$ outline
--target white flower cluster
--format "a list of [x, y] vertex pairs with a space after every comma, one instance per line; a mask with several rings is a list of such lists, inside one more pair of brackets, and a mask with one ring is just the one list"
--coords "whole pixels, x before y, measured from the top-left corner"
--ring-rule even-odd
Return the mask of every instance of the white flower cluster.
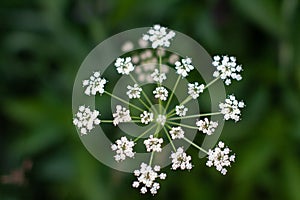
[[172, 127], [170, 131], [168, 132], [170, 133], [173, 140], [176, 139], [180, 139], [184, 138], [184, 133], [183, 129], [179, 126], [180, 127]]
[[228, 154], [232, 151], [227, 147], [225, 147], [224, 143], [220, 141], [215, 149], [211, 150], [208, 151], [208, 160], [205, 164], [209, 167], [215, 166], [214, 167], [224, 175], [228, 172], [227, 171], [226, 167], [228, 167], [232, 164], [230, 163], [235, 161], [235, 155], [230, 155]]
[[83, 83], [83, 87], [87, 87], [86, 88], [84, 92], [84, 93], [89, 96], [92, 95], [96, 95], [97, 91], [99, 94], [103, 94], [104, 92], [104, 86], [107, 82], [106, 79], [100, 77], [100, 73], [99, 71], [92, 74], [88, 80], [84, 80]]
[[155, 95], [154, 97], [163, 101], [166, 101], [168, 96], [168, 90], [166, 88], [162, 87], [157, 87], [153, 92], [154, 96]]
[[116, 152], [116, 155], [114, 157], [117, 162], [125, 160], [126, 157], [133, 158], [135, 154], [135, 152], [133, 152], [133, 148], [135, 144], [134, 143], [133, 141], [130, 141], [124, 136], [120, 138], [122, 139], [116, 140], [115, 144], [113, 144], [111, 145], [111, 149]]
[[231, 83], [231, 79], [236, 79], [234, 80], [240, 81], [242, 78], [243, 77], [239, 74], [242, 70], [242, 66], [236, 64], [236, 58], [232, 56], [228, 57], [229, 56], [222, 56], [222, 60], [220, 56], [214, 56], [214, 61], [212, 62], [213, 66], [215, 66], [217, 70], [213, 74], [214, 77], [219, 77], [219, 75], [222, 80], [225, 80], [225, 84], [228, 85], [232, 84]]
[[153, 25], [155, 26], [151, 27], [149, 31], [143, 36], [143, 40], [148, 41], [150, 41], [152, 44], [152, 48], [163, 47], [169, 47], [170, 45], [170, 40], [175, 36], [175, 32], [174, 31], [170, 31], [168, 32], [166, 27], [163, 27], [159, 25]]
[[218, 122], [210, 121], [209, 122], [208, 118], [203, 119], [205, 120], [200, 120], [196, 122], [196, 126], [200, 127], [199, 128], [198, 130], [203, 132], [205, 134], [209, 135], [213, 134], [218, 125]]
[[193, 83], [189, 83], [188, 86], [188, 93], [193, 99], [197, 99], [198, 98], [200, 93], [203, 93], [204, 87], [205, 89], [204, 84], [199, 85], [199, 83], [197, 82]]
[[164, 115], [160, 115], [160, 113], [157, 117], [156, 122], [162, 125], [163, 127], [166, 121], [166, 116]]
[[189, 76], [188, 75], [188, 73], [194, 69], [194, 66], [192, 64], [192, 59], [187, 57], [186, 59], [182, 59], [180, 63], [180, 61], [176, 61], [175, 64], [175, 68], [177, 71], [177, 73], [183, 77]]
[[224, 119], [227, 120], [232, 119], [239, 122], [241, 113], [240, 108], [244, 108], [245, 106], [245, 105], [243, 101], [238, 101], [234, 95], [229, 95], [227, 99], [226, 98], [224, 103], [220, 103], [219, 106], [221, 113], [224, 114]]
[[154, 152], [161, 152], [162, 149], [161, 146], [163, 142], [163, 139], [161, 138], [152, 137], [154, 136], [152, 135], [151, 134], [147, 140], [144, 140], [144, 145], [146, 146], [147, 152], [153, 151]]
[[179, 147], [175, 152], [171, 154], [172, 164], [172, 169], [175, 170], [179, 168], [182, 170], [186, 170], [185, 169], [189, 170], [193, 167], [191, 163], [191, 156], [187, 155], [184, 150], [183, 147]]
[[[113, 157], [116, 162], [121, 162], [129, 158], [134, 158], [137, 154], [134, 150], [135, 146], [138, 141], [143, 145], [145, 145], [146, 153], [151, 154], [149, 164], [141, 163], [140, 168], [134, 171], [134, 175], [138, 178], [131, 184], [135, 188], [139, 188], [141, 193], [144, 194], [148, 192], [155, 195], [160, 187], [160, 185], [157, 180], [166, 178], [166, 173], [160, 173], [160, 166], [152, 164], [153, 159], [160, 158], [153, 155], [161, 152], [166, 153], [163, 150], [164, 137], [164, 133], [169, 140], [173, 150], [168, 156], [172, 164], [171, 170], [190, 170], [193, 168], [192, 161], [192, 157], [185, 152], [185, 147], [179, 144], [186, 142], [207, 155], [206, 165], [209, 167], [215, 167], [221, 174], [225, 175], [228, 169], [235, 160], [235, 155], [231, 154], [231, 150], [221, 142], [214, 148], [206, 150], [184, 136], [189, 133], [187, 129], [193, 129], [198, 130], [209, 136], [216, 132], [218, 125], [218, 121], [213, 121], [208, 117], [197, 120], [193, 126], [185, 123], [185, 119], [191, 119], [203, 116], [224, 115], [224, 120], [231, 120], [239, 121], [241, 116], [241, 109], [245, 107], [244, 101], [238, 101], [234, 95], [229, 95], [224, 102], [220, 102], [219, 107], [219, 112], [215, 111], [211, 113], [197, 113], [189, 115], [189, 108], [185, 107], [190, 100], [197, 99], [204, 90], [214, 84], [217, 80], [222, 79], [226, 85], [230, 85], [232, 80], [242, 80], [240, 73], [243, 70], [241, 65], [237, 65], [235, 57], [225, 56], [215, 56], [212, 64], [216, 69], [212, 76], [216, 77], [206, 85], [196, 82], [188, 82], [187, 87], [186, 99], [181, 102], [177, 97], [172, 96], [178, 92], [182, 92], [182, 79], [188, 77], [195, 68], [192, 62], [192, 58], [188, 57], [184, 58], [169, 52], [164, 48], [170, 46], [170, 41], [175, 37], [175, 32], [159, 25], [154, 25], [143, 37], [139, 42], [140, 47], [146, 49], [138, 52], [129, 52], [134, 49], [134, 43], [126, 40], [121, 51], [130, 53], [132, 57], [117, 58], [114, 64], [118, 73], [122, 75], [130, 75], [134, 83], [133, 85], [124, 84], [125, 94], [129, 97], [124, 99], [103, 89], [108, 80], [101, 77], [99, 71], [93, 73], [88, 80], [83, 80], [84, 93], [89, 96], [104, 93], [117, 100], [126, 104], [125, 107], [116, 104], [116, 111], [112, 114], [113, 120], [98, 119], [99, 111], [91, 109], [85, 106], [79, 106], [78, 110], [73, 119], [73, 123], [78, 129], [81, 135], [85, 135], [101, 123], [111, 123], [115, 126], [125, 122], [138, 123], [144, 127], [149, 126], [151, 127], [139, 135], [133, 140], [124, 136], [116, 140], [110, 147], [113, 152]], [[164, 87], [162, 83], [167, 79], [167, 75], [169, 71], [169, 64], [174, 65], [178, 78], [172, 92], [169, 98], [169, 92], [167, 87]], [[152, 105], [153, 98], [148, 98], [146, 93], [147, 89], [138, 83], [151, 83], [156, 82], [157, 86], [150, 94], [154, 97], [159, 107]], [[156, 125], [156, 131], [147, 135], [149, 137], [139, 141], [144, 135], [155, 127]], [[131, 114], [126, 105], [130, 105], [134, 110]], [[137, 80], [131, 75], [132, 71], [136, 72]], [[162, 61], [170, 62], [168, 64], [163, 65]], [[173, 106], [175, 102], [175, 108], [169, 108], [169, 105]], [[150, 43], [153, 49], [149, 49]], [[144, 98], [147, 102], [143, 102]]]
[[153, 117], [154, 117], [153, 113], [145, 111], [141, 114], [140, 113], [141, 121], [143, 124], [148, 124], [153, 121]]
[[134, 181], [132, 185], [135, 189], [136, 188], [140, 187], [140, 184], [142, 184], [142, 186], [140, 190], [141, 193], [144, 194], [150, 189], [150, 193], [154, 195], [156, 194], [158, 189], [160, 188], [160, 184], [154, 181], [159, 178], [159, 179], [163, 180], [166, 178], [166, 174], [164, 173], [157, 174], [160, 172], [160, 166], [157, 165], [152, 168], [151, 166], [144, 163], [142, 163], [139, 170], [135, 170], [133, 174], [137, 177], [137, 181]]
[[131, 57], [127, 57], [125, 58], [117, 58], [116, 63], [115, 61], [115, 66], [119, 74], [128, 75], [129, 75], [130, 72], [134, 70], [134, 66], [131, 61]]
[[99, 114], [99, 111], [95, 110], [92, 110], [88, 107], [86, 107], [82, 105], [83, 106], [79, 106], [79, 109], [75, 116], [73, 120], [73, 124], [80, 130], [81, 135], [85, 135], [93, 129], [95, 125], [101, 124], [100, 123], [101, 121], [97, 118]]
[[127, 94], [130, 99], [140, 98], [140, 93], [142, 92], [142, 88], [137, 85], [139, 84], [134, 84], [134, 86], [132, 86], [128, 85], [127, 88], [128, 90], [126, 94]]
[[183, 105], [180, 105], [175, 107], [176, 115], [181, 116], [179, 117], [184, 117], [185, 116], [187, 111], [188, 111], [188, 108]]
[[158, 69], [155, 69], [153, 73], [151, 75], [152, 79], [156, 82], [161, 83], [165, 80], [167, 79], [165, 78], [167, 78], [165, 73], [160, 73]]
[[130, 111], [124, 107], [120, 106], [122, 105], [117, 105], [116, 107], [116, 111], [117, 112], [113, 113], [113, 117], [114, 117], [113, 123], [115, 126], [122, 122], [127, 122], [131, 121]]

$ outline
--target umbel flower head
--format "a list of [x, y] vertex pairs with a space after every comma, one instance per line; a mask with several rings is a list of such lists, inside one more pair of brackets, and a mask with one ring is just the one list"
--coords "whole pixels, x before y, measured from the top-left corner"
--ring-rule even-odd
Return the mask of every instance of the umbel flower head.
[[89, 96], [92, 95], [96, 95], [97, 91], [99, 94], [103, 94], [104, 92], [104, 87], [107, 82], [106, 79], [100, 77], [100, 72], [98, 71], [99, 72], [94, 72], [93, 75], [91, 75], [89, 79], [83, 81], [83, 87], [87, 87], [86, 88], [84, 93]]
[[128, 90], [126, 94], [127, 94], [130, 99], [140, 98], [141, 97], [140, 94], [142, 90], [142, 88], [137, 85], [139, 84], [135, 84], [132, 86], [128, 85], [127, 88]]
[[238, 101], [234, 95], [229, 95], [227, 99], [226, 98], [224, 103], [220, 103], [219, 106], [221, 113], [224, 114], [224, 119], [227, 120], [232, 119], [239, 122], [241, 113], [240, 109], [245, 107], [245, 105], [243, 101]]
[[163, 27], [159, 25], [155, 25], [146, 33], [148, 34], [144, 34], [143, 39], [143, 40], [152, 42], [152, 48], [163, 47], [169, 47], [170, 45], [170, 40], [172, 40], [175, 36], [175, 32], [173, 31], [168, 31], [166, 27]]
[[134, 70], [134, 66], [131, 61], [131, 57], [127, 57], [125, 58], [118, 58], [115, 63], [116, 68], [118, 72], [118, 73], [127, 75]]
[[130, 141], [124, 136], [120, 138], [122, 139], [116, 140], [115, 144], [113, 144], [111, 145], [111, 149], [114, 151], [116, 151], [116, 155], [114, 157], [117, 162], [125, 160], [126, 157], [133, 158], [135, 154], [135, 152], [133, 152], [134, 142], [132, 141]]
[[199, 131], [202, 131], [204, 134], [211, 135], [213, 134], [218, 125], [218, 122], [210, 121], [209, 122], [208, 118], [203, 119], [205, 120], [200, 120], [196, 122], [196, 124], [199, 128]]
[[224, 80], [226, 85], [230, 85], [231, 83], [231, 79], [236, 79], [234, 80], [240, 81], [242, 78], [243, 77], [239, 74], [242, 70], [242, 66], [236, 64], [236, 58], [232, 56], [228, 57], [229, 56], [214, 56], [214, 61], [212, 62], [213, 66], [215, 66], [217, 70], [214, 72], [213, 76], [215, 77], [219, 77], [223, 80]]
[[85, 135], [92, 130], [95, 126], [96, 125], [100, 124], [101, 121], [97, 118], [99, 114], [99, 111], [95, 110], [91, 110], [90, 108], [83, 105], [81, 106], [80, 106], [78, 111], [75, 116], [73, 120], [73, 124], [80, 130], [81, 135]]
[[186, 170], [191, 170], [193, 166], [192, 165], [190, 162], [191, 160], [191, 156], [187, 155], [184, 150], [183, 147], [179, 147], [175, 152], [171, 154], [172, 164], [172, 169], [175, 170], [179, 168], [179, 169], [183, 170], [188, 169]]
[[164, 173], [158, 173], [160, 170], [160, 166], [157, 165], [152, 168], [151, 166], [144, 163], [142, 163], [139, 170], [135, 170], [133, 174], [137, 177], [137, 181], [134, 181], [132, 185], [135, 188], [137, 188], [141, 186], [140, 192], [143, 194], [145, 194], [149, 189], [152, 195], [156, 194], [158, 189], [160, 188], [160, 184], [157, 182], [155, 182], [157, 178], [158, 179], [164, 180], [166, 178], [166, 174]]
[[177, 70], [177, 73], [183, 77], [189, 76], [188, 75], [188, 73], [194, 69], [194, 66], [192, 64], [192, 59], [187, 57], [187, 58], [181, 60], [181, 62], [179, 61], [175, 62], [175, 67], [176, 65], [175, 69]]
[[[161, 169], [159, 162], [164, 158], [171, 162], [171, 170], [185, 170], [189, 171], [193, 169], [192, 156], [186, 152], [189, 146], [197, 149], [207, 155], [206, 166], [214, 167], [223, 175], [228, 174], [227, 170], [235, 160], [235, 156], [223, 142], [219, 142], [215, 148], [210, 147], [204, 148], [199, 145], [198, 136], [193, 142], [189, 139], [192, 129], [196, 131], [199, 137], [214, 137], [218, 136], [218, 121], [214, 121], [212, 115], [221, 115], [225, 121], [231, 119], [237, 122], [241, 119], [241, 111], [245, 106], [244, 101], [238, 101], [233, 94], [228, 96], [224, 101], [219, 103], [219, 110], [213, 110], [209, 113], [198, 113], [189, 105], [189, 100], [201, 106], [201, 102], [197, 99], [212, 85], [219, 80], [225, 81], [225, 85], [230, 85], [232, 80], [241, 80], [242, 66], [236, 64], [236, 58], [231, 56], [215, 56], [211, 64], [216, 70], [211, 76], [215, 78], [210, 82], [204, 84], [191, 73], [195, 68], [190, 57], [180, 57], [174, 53], [175, 58], [166, 58], [170, 53], [164, 48], [170, 46], [172, 40], [176, 39], [175, 32], [159, 25], [153, 25], [138, 43], [145, 49], [149, 42], [153, 49], [135, 52], [127, 52], [133, 49], [134, 42], [128, 41], [122, 48], [127, 57], [116, 59], [114, 64], [116, 72], [121, 75], [126, 75], [129, 79], [128, 83], [122, 85], [123, 97], [115, 95], [103, 88], [109, 82], [100, 76], [100, 72], [93, 72], [89, 79], [83, 80], [84, 94], [91, 98], [97, 94], [105, 94], [118, 101], [110, 119], [99, 119], [100, 115], [99, 111], [90, 109], [89, 106], [80, 105], [73, 119], [73, 123], [78, 129], [82, 137], [101, 124], [108, 123], [115, 129], [122, 128], [119, 123], [125, 123], [129, 126], [135, 124], [131, 130], [137, 132], [128, 134], [133, 136], [122, 136], [110, 145], [110, 149], [114, 154], [111, 159], [118, 164], [125, 160], [130, 161], [136, 157], [135, 149], [141, 146], [143, 151], [149, 155], [149, 159], [141, 161], [139, 169], [133, 171], [137, 179], [132, 183], [132, 187], [138, 188], [142, 194], [149, 193], [155, 196], [161, 185], [156, 181], [167, 178], [165, 173], [159, 173]], [[143, 78], [148, 80], [148, 84], [141, 85], [131, 73], [136, 73], [141, 76], [143, 70], [148, 72], [148, 76]], [[173, 71], [168, 68], [176, 69], [177, 80], [172, 89], [162, 84], [172, 82], [168, 73]], [[182, 100], [175, 96], [176, 92], [182, 93], [187, 97]], [[192, 119], [194, 123], [187, 123], [185, 119]], [[142, 130], [135, 127], [140, 125]], [[183, 146], [186, 142], [188, 146]], [[164, 156], [155, 156], [159, 154]]]
[[224, 175], [228, 172], [227, 171], [226, 167], [228, 167], [232, 164], [230, 163], [235, 161], [235, 155], [230, 155], [228, 154], [232, 151], [227, 147], [225, 147], [224, 143], [220, 141], [215, 149], [211, 150], [208, 151], [208, 160], [205, 164], [209, 167], [215, 166], [214, 167]]
[[122, 122], [127, 122], [131, 121], [130, 111], [124, 107], [120, 106], [122, 105], [117, 105], [116, 107], [116, 111], [117, 112], [113, 113], [113, 117], [114, 117], [113, 123], [115, 126]]

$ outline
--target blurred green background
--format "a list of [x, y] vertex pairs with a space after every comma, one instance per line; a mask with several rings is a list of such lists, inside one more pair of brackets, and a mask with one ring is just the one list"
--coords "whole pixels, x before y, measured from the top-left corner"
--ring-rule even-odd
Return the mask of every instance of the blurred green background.
[[[219, 0], [203, 1], [155, 0], [149, 1], [127, 0], [120, 1], [100, 0], [96, 1], [64, 0], [1, 0], [0, 5], [0, 89], [1, 99], [0, 154], [1, 168], [0, 199], [99, 199], [103, 200], [118, 199], [264, 199], [300, 199], [300, 22], [300, 2], [296, 0]], [[133, 28], [151, 26], [156, 23], [161, 24], [190, 36], [200, 43], [211, 55], [218, 54], [235, 55], [244, 68], [243, 80], [226, 88], [228, 93], [235, 93], [238, 99], [243, 99], [247, 106], [243, 111], [243, 120], [237, 123], [231, 122], [226, 123], [221, 139], [225, 141], [237, 155], [237, 159], [225, 177], [214, 169], [206, 168], [204, 159], [194, 159], [194, 169], [190, 172], [172, 172], [166, 168], [168, 176], [155, 198], [150, 195], [142, 196], [137, 189], [131, 189], [131, 182], [135, 179], [132, 175], [112, 170], [97, 161], [89, 154], [80, 141], [72, 124], [71, 101], [71, 93], [76, 73], [82, 61], [92, 48], [111, 35]]]

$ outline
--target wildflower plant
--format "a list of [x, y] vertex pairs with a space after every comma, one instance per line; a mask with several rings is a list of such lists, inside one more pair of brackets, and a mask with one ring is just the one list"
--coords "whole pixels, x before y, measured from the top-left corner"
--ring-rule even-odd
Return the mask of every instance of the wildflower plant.
[[[111, 157], [114, 161], [111, 165], [116, 166], [138, 159], [138, 163], [132, 171], [136, 179], [132, 184], [132, 188], [138, 188], [143, 195], [148, 192], [155, 196], [161, 186], [159, 180], [164, 180], [167, 176], [165, 172], [159, 172], [170, 163], [172, 170], [192, 170], [197, 160], [188, 154], [187, 150], [190, 146], [198, 149], [201, 154], [206, 155], [206, 166], [216, 168], [221, 174], [226, 175], [228, 169], [235, 160], [235, 154], [220, 140], [215, 148], [216, 142], [206, 145], [202, 145], [193, 140], [192, 132], [208, 138], [219, 137], [216, 132], [220, 133], [219, 126], [228, 120], [241, 121], [241, 111], [245, 106], [244, 102], [239, 100], [232, 94], [223, 99], [211, 112], [200, 112], [192, 106], [201, 104], [200, 98], [212, 87], [219, 82], [224, 81], [225, 85], [230, 85], [233, 80], [238, 81], [242, 79], [242, 66], [238, 65], [235, 57], [231, 56], [216, 55], [206, 67], [212, 69], [211, 78], [209, 82], [203, 80], [196, 72], [197, 66], [193, 63], [194, 58], [187, 55], [177, 55], [167, 49], [172, 47], [172, 41], [176, 42], [176, 32], [156, 24], [139, 37], [141, 37], [137, 44], [147, 50], [138, 50], [138, 54], [133, 51], [134, 44], [127, 41], [121, 49], [126, 52], [121, 56], [116, 58], [111, 66], [123, 82], [116, 86], [123, 88], [118, 92], [110, 91], [112, 81], [104, 77], [103, 71], [94, 71], [89, 74], [85, 74], [85, 79], [83, 79], [81, 85], [83, 93], [88, 98], [92, 96], [99, 98], [110, 97], [113, 101], [111, 115], [106, 118], [102, 117], [101, 106], [105, 111], [105, 105], [101, 105], [99, 110], [83, 104], [78, 106], [78, 112], [74, 114], [73, 123], [78, 129], [80, 135], [88, 140], [89, 135], [97, 134], [97, 129], [107, 124], [120, 131], [121, 136], [107, 145], [101, 146], [109, 146]], [[136, 72], [146, 65], [151, 68], [148, 82], [139, 81], [139, 76]], [[143, 56], [153, 61], [146, 63], [140, 60]], [[144, 151], [148, 156], [140, 156], [139, 151]], [[175, 97], [178, 91], [184, 98]], [[219, 121], [213, 120], [214, 116], [220, 116]], [[159, 164], [160, 160], [169, 160], [163, 164]], [[160, 154], [168, 155], [160, 158]], [[110, 159], [105, 156], [100, 159]], [[89, 142], [96, 142], [92, 138]]]

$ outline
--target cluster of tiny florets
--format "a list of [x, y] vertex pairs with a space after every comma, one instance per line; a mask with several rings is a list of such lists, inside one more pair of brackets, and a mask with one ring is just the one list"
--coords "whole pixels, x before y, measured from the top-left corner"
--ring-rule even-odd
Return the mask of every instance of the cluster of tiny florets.
[[148, 41], [150, 41], [152, 44], [152, 48], [163, 47], [169, 47], [170, 45], [170, 40], [172, 40], [175, 35], [175, 32], [173, 31], [167, 31], [167, 28], [159, 25], [155, 25], [143, 36], [143, 40]]
[[160, 73], [158, 69], [155, 69], [153, 73], [151, 75], [152, 79], [156, 82], [158, 83], [162, 83], [167, 78], [165, 73]]
[[163, 101], [166, 101], [168, 96], [168, 90], [164, 87], [157, 87], [153, 92], [154, 96], [155, 95], [154, 97]]
[[115, 63], [115, 67], [116, 67], [118, 73], [125, 75], [129, 75], [130, 72], [134, 70], [134, 66], [131, 61], [131, 57], [127, 57], [125, 58], [118, 58]]
[[204, 89], [204, 84], [199, 85], [199, 83], [197, 82], [193, 83], [189, 83], [188, 86], [188, 93], [193, 99], [197, 99], [199, 97], [200, 93], [202, 93]]
[[140, 98], [141, 97], [140, 95], [142, 91], [142, 88], [137, 85], [139, 84], [135, 84], [132, 86], [128, 85], [127, 88], [128, 90], [126, 94], [127, 94], [130, 99]]
[[245, 105], [243, 101], [238, 101], [234, 95], [229, 95], [228, 98], [226, 98], [224, 103], [220, 103], [219, 106], [221, 113], [224, 114], [224, 119], [227, 120], [232, 119], [239, 122], [241, 113], [240, 109], [245, 107]]
[[215, 149], [211, 150], [208, 151], [208, 160], [205, 164], [209, 167], [215, 166], [214, 167], [224, 175], [228, 172], [227, 171], [226, 167], [228, 167], [232, 164], [230, 163], [235, 161], [235, 155], [230, 155], [228, 154], [232, 151], [227, 147], [225, 147], [224, 143], [220, 141]]
[[205, 134], [209, 135], [213, 134], [218, 125], [218, 122], [213, 121], [209, 121], [208, 118], [203, 119], [205, 120], [200, 120], [196, 122], [196, 126], [200, 127], [199, 128], [198, 130], [203, 132]]
[[179, 126], [180, 127], [172, 127], [170, 131], [169, 131], [171, 135], [172, 139], [180, 139], [184, 138], [184, 133], [183, 129]]
[[117, 105], [116, 107], [116, 111], [117, 112], [113, 113], [113, 117], [114, 117], [113, 123], [115, 126], [118, 125], [118, 124], [123, 122], [127, 122], [131, 121], [130, 112], [129, 110], [124, 107], [120, 106], [122, 105]]
[[221, 56], [223, 57], [218, 56], [214, 56], [214, 61], [212, 62], [213, 66], [215, 66], [217, 70], [214, 72], [213, 76], [215, 77], [219, 77], [223, 80], [224, 80], [226, 85], [230, 85], [231, 83], [231, 79], [236, 79], [234, 80], [240, 81], [242, 78], [243, 77], [239, 74], [242, 70], [242, 66], [236, 64], [236, 58], [232, 56], [228, 57], [229, 56]]
[[140, 113], [141, 121], [143, 124], [148, 124], [153, 121], [153, 117], [154, 117], [153, 113], [145, 111], [141, 114]]
[[185, 170], [185, 169], [189, 170], [193, 167], [191, 163], [191, 156], [187, 155], [184, 150], [183, 147], [179, 147], [176, 151], [171, 154], [172, 164], [172, 169], [174, 170], [178, 169]]
[[156, 122], [161, 125], [164, 126], [165, 123], [167, 118], [165, 117], [167, 116], [159, 114], [156, 119]]
[[184, 117], [186, 114], [188, 110], [188, 108], [183, 105], [178, 105], [180, 106], [176, 106], [175, 109], [176, 115], [181, 116], [179, 117]]
[[89, 96], [92, 95], [96, 95], [97, 91], [99, 94], [103, 94], [104, 92], [104, 87], [107, 82], [106, 79], [102, 78], [101, 78], [99, 70], [98, 72], [94, 72], [90, 77], [89, 79], [83, 81], [83, 87], [87, 87], [86, 88], [84, 92], [84, 93]]
[[100, 124], [101, 121], [97, 118], [99, 114], [99, 111], [95, 110], [91, 110], [89, 107], [81, 106], [80, 106], [78, 111], [75, 116], [73, 120], [73, 124], [80, 130], [81, 135], [85, 135], [92, 130], [95, 126], [96, 125]]
[[133, 174], [137, 177], [137, 181], [135, 181], [131, 184], [134, 188], [138, 188], [141, 187], [140, 190], [141, 193], [144, 194], [148, 192], [149, 189], [150, 191], [150, 193], [154, 195], [155, 194], [156, 194], [158, 189], [160, 188], [160, 185], [157, 181], [156, 183], [156, 179], [160, 179], [163, 180], [166, 178], [166, 174], [164, 173], [160, 173], [159, 175], [160, 170], [160, 166], [156, 165], [152, 168], [151, 166], [144, 163], [142, 163], [139, 170], [135, 170]]
[[116, 155], [114, 157], [117, 162], [125, 160], [126, 157], [133, 158], [135, 154], [135, 152], [133, 152], [133, 148], [135, 144], [134, 143], [133, 141], [130, 141], [124, 136], [120, 138], [122, 139], [116, 140], [115, 144], [113, 144], [111, 145], [111, 149], [116, 152]]
[[161, 138], [157, 138], [152, 135], [150, 135], [148, 139], [144, 140], [144, 145], [146, 146], [146, 150], [149, 152], [153, 151], [156, 152], [161, 152], [162, 149], [161, 146], [163, 142], [163, 139]]
[[177, 70], [177, 74], [182, 75], [180, 76], [184, 77], [188, 76], [188, 73], [194, 69], [194, 66], [192, 64], [192, 59], [190, 58], [185, 58], [187, 59], [182, 59], [180, 63], [180, 61], [175, 62], [175, 69]]

